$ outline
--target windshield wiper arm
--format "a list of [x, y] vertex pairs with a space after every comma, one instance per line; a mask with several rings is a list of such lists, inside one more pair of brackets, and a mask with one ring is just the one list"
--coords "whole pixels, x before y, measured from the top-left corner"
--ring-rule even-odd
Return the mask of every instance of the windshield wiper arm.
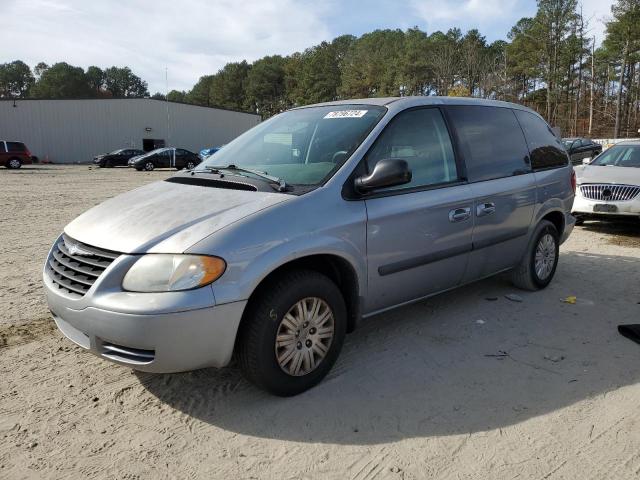
[[249, 173], [268, 181], [272, 183], [277, 183], [278, 185], [277, 190], [281, 192], [285, 192], [288, 186], [284, 180], [280, 178], [275, 176], [269, 175], [267, 173], [256, 170], [239, 167], [233, 164], [225, 166], [205, 166], [206, 169], [214, 173], [218, 173], [222, 170], [227, 170], [240, 172]]

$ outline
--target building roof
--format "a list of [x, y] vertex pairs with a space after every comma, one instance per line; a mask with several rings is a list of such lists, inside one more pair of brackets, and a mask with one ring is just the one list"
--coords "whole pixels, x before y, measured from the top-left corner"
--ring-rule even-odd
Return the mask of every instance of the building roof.
[[120, 101], [124, 100], [129, 101], [150, 101], [159, 102], [182, 105], [193, 107], [207, 108], [212, 109], [228, 111], [258, 116], [261, 116], [254, 112], [246, 111], [211, 105], [211, 106], [198, 105], [185, 102], [170, 101], [147, 97], [100, 97], [92, 98], [79, 97], [75, 98], [0, 98], [0, 101], [14, 102], [23, 102], [27, 101], [31, 102], [42, 101]]

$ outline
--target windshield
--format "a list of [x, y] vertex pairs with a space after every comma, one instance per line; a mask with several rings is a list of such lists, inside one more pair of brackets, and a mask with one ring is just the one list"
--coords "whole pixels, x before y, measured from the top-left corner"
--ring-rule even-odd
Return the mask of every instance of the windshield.
[[618, 145], [611, 147], [594, 159], [591, 165], [606, 166], [631, 167], [640, 168], [640, 145]]
[[124, 151], [124, 149], [118, 149], [108, 153], [108, 155], [115, 155], [120, 153]]
[[386, 111], [384, 107], [368, 105], [335, 105], [287, 111], [260, 124], [242, 135], [208, 158], [196, 168], [204, 172], [207, 168], [234, 165], [241, 168], [255, 170], [282, 179], [289, 185], [317, 185], [336, 171], [347, 159], [360, 144]]
[[562, 140], [562, 142], [564, 146], [567, 150], [571, 148], [571, 146], [575, 140]]

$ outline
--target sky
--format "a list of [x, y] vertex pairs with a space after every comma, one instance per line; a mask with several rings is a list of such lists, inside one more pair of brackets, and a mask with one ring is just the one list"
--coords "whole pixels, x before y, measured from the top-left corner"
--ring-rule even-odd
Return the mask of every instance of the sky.
[[[85, 68], [93, 64], [105, 69], [112, 65], [127, 66], [148, 83], [150, 92], [165, 92], [167, 81], [169, 89], [189, 90], [200, 76], [214, 73], [229, 62], [245, 60], [252, 61], [266, 55], [287, 55], [343, 34], [360, 35], [375, 29], [419, 27], [428, 33], [458, 27], [465, 31], [476, 27], [489, 41], [504, 39], [511, 28], [520, 18], [535, 15], [535, 0], [252, 0], [89, 0], [0, 0], [0, 10], [4, 18], [24, 20], [4, 22], [0, 32], [0, 63], [21, 59], [32, 67], [41, 61], [51, 64], [61, 60]], [[582, 0], [583, 11], [598, 42], [603, 38], [605, 20], [609, 17], [612, 0]]]

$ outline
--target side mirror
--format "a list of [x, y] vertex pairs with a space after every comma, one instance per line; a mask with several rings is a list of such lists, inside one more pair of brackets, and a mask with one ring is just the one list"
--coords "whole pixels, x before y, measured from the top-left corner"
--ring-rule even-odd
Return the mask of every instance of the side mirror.
[[588, 157], [582, 160], [582, 164], [585, 165], [587, 165], [591, 163], [592, 159]]
[[377, 162], [371, 174], [359, 177], [355, 179], [355, 189], [362, 194], [379, 188], [390, 187], [405, 184], [410, 182], [412, 178], [412, 174], [409, 169], [408, 164], [405, 160], [397, 159], [384, 159]]

